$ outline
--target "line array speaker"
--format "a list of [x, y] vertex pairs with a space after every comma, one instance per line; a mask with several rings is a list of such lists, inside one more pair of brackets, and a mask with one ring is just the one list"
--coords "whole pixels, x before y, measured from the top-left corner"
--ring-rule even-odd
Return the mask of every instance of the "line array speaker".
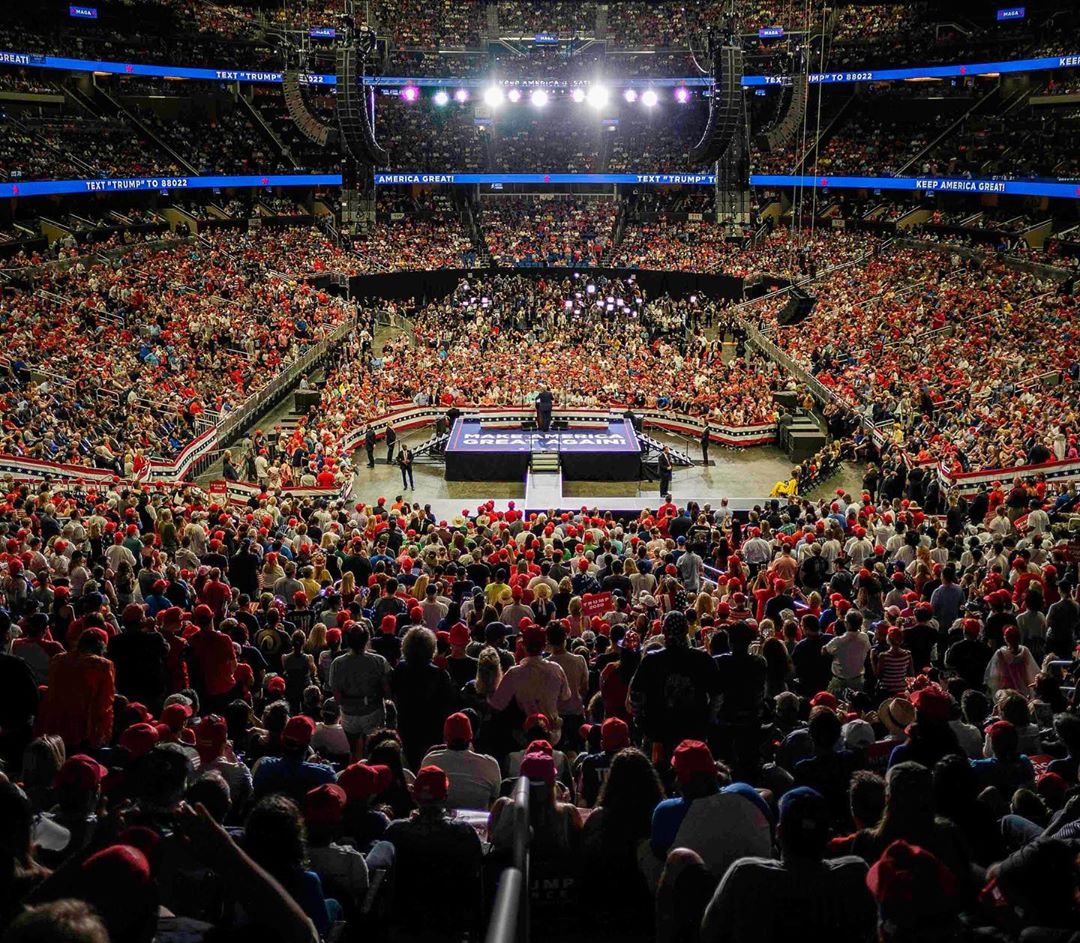
[[337, 131], [317, 120], [309, 111], [304, 101], [299, 81], [299, 74], [295, 71], [286, 71], [283, 76], [283, 90], [288, 113], [292, 121], [306, 138], [323, 147], [337, 139]]
[[741, 48], [734, 46], [722, 46], [713, 51], [713, 89], [706, 126], [700, 140], [690, 151], [689, 158], [692, 168], [713, 165], [722, 155], [735, 135], [739, 132], [743, 118], [743, 94], [741, 82], [743, 71], [743, 57]]
[[358, 68], [358, 61], [355, 46], [339, 46], [336, 57], [337, 99], [337, 116], [342, 139], [348, 152], [357, 160], [371, 166], [382, 167], [388, 164], [389, 154], [376, 142], [366, 106], [364, 88], [360, 83], [362, 76]]

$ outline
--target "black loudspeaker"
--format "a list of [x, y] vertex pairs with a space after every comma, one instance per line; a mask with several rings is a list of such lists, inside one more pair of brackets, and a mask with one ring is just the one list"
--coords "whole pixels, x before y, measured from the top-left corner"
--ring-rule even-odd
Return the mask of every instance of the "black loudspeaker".
[[778, 315], [778, 324], [782, 326], [790, 326], [801, 322], [810, 314], [817, 300], [815, 296], [811, 296], [800, 290], [793, 288], [787, 303]]
[[359, 70], [357, 53], [354, 46], [338, 47], [336, 58], [337, 96], [337, 116], [342, 138], [349, 153], [357, 160], [370, 166], [385, 167], [389, 161], [389, 154], [376, 142], [365, 102], [365, 90], [361, 83], [362, 75]]
[[707, 123], [700, 140], [689, 153], [690, 165], [695, 168], [714, 164], [723, 154], [740, 128], [743, 115], [743, 93], [741, 81], [743, 72], [743, 56], [741, 48], [733, 46], [722, 46], [715, 50], [713, 56], [713, 92], [710, 101]]
[[306, 138], [323, 147], [337, 139], [337, 131], [319, 122], [309, 111], [303, 99], [298, 72], [290, 71], [283, 74], [283, 90], [288, 113], [292, 121]]
[[807, 99], [807, 85], [805, 75], [797, 74], [792, 77], [792, 85], [784, 87], [781, 91], [782, 98], [774, 121], [761, 133], [756, 136], [755, 141], [759, 149], [765, 152], [772, 153], [781, 151], [794, 139], [802, 124], [806, 109]]

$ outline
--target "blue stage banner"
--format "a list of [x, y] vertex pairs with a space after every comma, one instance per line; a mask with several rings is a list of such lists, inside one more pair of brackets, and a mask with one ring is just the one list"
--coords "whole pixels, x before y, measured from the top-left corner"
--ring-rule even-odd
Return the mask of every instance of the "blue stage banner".
[[266, 175], [182, 177], [178, 176], [68, 180], [32, 180], [0, 184], [0, 199], [62, 194], [112, 193], [182, 189], [241, 188], [318, 186], [341, 186], [342, 176], [338, 174], [317, 175]]
[[998, 22], [1018, 20], [1024, 19], [1026, 14], [1026, 7], [1019, 7], [997, 9], [996, 18]]
[[69, 6], [69, 16], [74, 18], [93, 19], [98, 19], [98, 8], [73, 4]]
[[750, 181], [751, 186], [795, 186], [825, 188], [949, 192], [1053, 197], [1068, 199], [1080, 199], [1080, 182], [1061, 182], [1034, 180], [1005, 180], [946, 178], [829, 176], [771, 175], [751, 174]]
[[542, 173], [498, 174], [474, 173], [375, 173], [374, 181], [375, 186], [389, 186], [419, 184], [445, 184], [452, 185], [485, 184], [609, 184], [658, 185], [690, 185], [713, 186], [715, 182], [715, 174], [604, 174]]
[[763, 27], [758, 29], [758, 34], [759, 38], [779, 38], [784, 36], [784, 27], [780, 26], [773, 26], [771, 27]]

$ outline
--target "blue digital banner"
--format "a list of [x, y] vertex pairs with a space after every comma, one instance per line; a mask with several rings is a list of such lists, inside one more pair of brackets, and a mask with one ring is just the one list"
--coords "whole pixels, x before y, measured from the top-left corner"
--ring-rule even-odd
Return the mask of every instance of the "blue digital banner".
[[758, 33], [759, 38], [779, 38], [784, 36], [784, 27], [780, 26], [773, 26], [759, 28]]
[[316, 27], [309, 30], [309, 35], [311, 38], [324, 39], [331, 39], [336, 38], [337, 34], [336, 28], [330, 27]]
[[386, 186], [420, 184], [578, 184], [693, 185], [711, 186], [715, 184], [715, 174], [670, 173], [660, 174], [600, 174], [544, 173], [495, 174], [481, 173], [374, 173], [375, 186]]
[[[216, 69], [90, 60], [0, 50], [0, 66], [39, 68], [79, 72], [99, 72], [111, 74], [249, 83], [281, 84], [282, 72], [235, 69]], [[1080, 68], [1080, 52], [1061, 56], [979, 63], [815, 73], [809, 75], [810, 84], [832, 84], [871, 81], [897, 81], [909, 79], [946, 78]], [[390, 88], [410, 85], [431, 88], [481, 88], [490, 84], [490, 78], [443, 77], [369, 76], [362, 79], [365, 85]], [[702, 76], [611, 80], [606, 84], [620, 88], [709, 87], [713, 80]], [[745, 75], [740, 82], [746, 87], [791, 85], [792, 76]], [[300, 82], [311, 85], [336, 85], [336, 75], [307, 73], [300, 76]], [[554, 81], [549, 86], [564, 86], [570, 83]]]
[[[363, 85], [381, 88], [397, 88], [410, 86], [448, 90], [455, 88], [486, 88], [492, 84], [493, 79], [482, 77], [448, 77], [364, 76]], [[642, 89], [649, 88], [663, 88], [683, 86], [708, 87], [712, 85], [712, 78], [694, 76], [641, 79], [605, 79], [604, 83], [610, 87]], [[587, 83], [555, 79], [539, 79], [535, 80], [501, 80], [499, 84], [506, 87], [530, 88], [534, 87], [563, 88]]]
[[539, 45], [557, 45], [560, 41], [557, 34], [542, 33], [533, 35], [533, 43]]
[[0, 183], [0, 199], [63, 194], [110, 193], [190, 189], [280, 187], [340, 186], [342, 182], [341, 174], [307, 175], [264, 175], [183, 177], [179, 176], [30, 181], [9, 183]]
[[1026, 11], [1025, 7], [1015, 7], [1009, 8], [997, 9], [996, 18], [998, 22], [1025, 19]]
[[[0, 65], [82, 72], [100, 72], [109, 74], [219, 81], [232, 81], [248, 83], [278, 84], [282, 82], [282, 72], [199, 68], [90, 60], [5, 51], [0, 51]], [[301, 82], [313, 85], [336, 85], [336, 75], [302, 74], [300, 78]]]
[[98, 11], [96, 7], [91, 7], [79, 5], [69, 5], [69, 16], [74, 18], [93, 19], [98, 19]]
[[828, 188], [947, 192], [1051, 197], [1069, 199], [1080, 199], [1080, 182], [1063, 182], [1032, 180], [1006, 180], [947, 178], [835, 176], [769, 175], [751, 174], [750, 181], [751, 186], [764, 186]]

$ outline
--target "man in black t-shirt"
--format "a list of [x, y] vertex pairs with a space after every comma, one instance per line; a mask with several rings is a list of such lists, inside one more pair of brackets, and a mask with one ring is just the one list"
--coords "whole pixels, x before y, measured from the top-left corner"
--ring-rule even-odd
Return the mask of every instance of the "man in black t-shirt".
[[662, 745], [669, 757], [679, 742], [685, 739], [705, 739], [709, 731], [709, 722], [712, 703], [719, 691], [718, 675], [715, 663], [704, 651], [689, 646], [688, 623], [684, 614], [676, 610], [666, 614], [663, 625], [665, 648], [645, 654], [630, 684], [630, 701], [637, 721], [648, 738]]

